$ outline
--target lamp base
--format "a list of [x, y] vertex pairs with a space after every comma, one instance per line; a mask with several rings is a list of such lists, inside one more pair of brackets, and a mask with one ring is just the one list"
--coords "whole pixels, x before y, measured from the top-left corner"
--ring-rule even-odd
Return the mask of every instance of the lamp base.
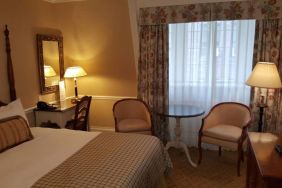
[[262, 132], [263, 128], [263, 118], [264, 108], [267, 108], [267, 105], [262, 103], [259, 103], [255, 106], [259, 107], [259, 117], [258, 128], [258, 132]]

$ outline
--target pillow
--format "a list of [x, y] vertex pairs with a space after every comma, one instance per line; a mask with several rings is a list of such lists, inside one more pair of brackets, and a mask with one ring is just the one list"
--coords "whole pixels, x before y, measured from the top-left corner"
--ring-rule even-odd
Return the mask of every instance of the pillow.
[[23, 117], [19, 116], [12, 116], [14, 117], [10, 117], [0, 120], [0, 152], [2, 152], [5, 150], [29, 140], [33, 139], [33, 135], [32, 135], [29, 127], [26, 121]]
[[3, 119], [8, 117], [17, 116], [17, 115], [22, 117], [26, 120], [28, 125], [28, 120], [25, 113], [20, 99], [18, 99], [14, 101], [5, 106], [0, 107], [0, 119]]

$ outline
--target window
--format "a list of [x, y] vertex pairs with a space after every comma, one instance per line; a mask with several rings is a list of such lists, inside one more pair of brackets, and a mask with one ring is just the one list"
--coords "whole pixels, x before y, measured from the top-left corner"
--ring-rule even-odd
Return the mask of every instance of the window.
[[[212, 106], [220, 102], [229, 101], [234, 101], [249, 104], [250, 98], [250, 87], [244, 84], [247, 78], [251, 72], [253, 55], [255, 27], [255, 20], [235, 20], [231, 21], [197, 22], [193, 23], [173, 24], [169, 24], [169, 104], [192, 104], [203, 107], [207, 113]], [[191, 133], [184, 141], [191, 145], [196, 145], [198, 131], [200, 127], [200, 118], [195, 119], [185, 119], [187, 126], [181, 127], [187, 129], [182, 132]]]
[[186, 103], [194, 103], [206, 107], [206, 111], [212, 105], [219, 102], [226, 101], [235, 101], [248, 104], [250, 99], [250, 88], [245, 85], [245, 81], [250, 73], [252, 68], [253, 48], [254, 42], [255, 24], [255, 20], [236, 20], [234, 21], [196, 22], [197, 23], [174, 24], [170, 24], [169, 31], [169, 94], [170, 103], [177, 103], [181, 104]]

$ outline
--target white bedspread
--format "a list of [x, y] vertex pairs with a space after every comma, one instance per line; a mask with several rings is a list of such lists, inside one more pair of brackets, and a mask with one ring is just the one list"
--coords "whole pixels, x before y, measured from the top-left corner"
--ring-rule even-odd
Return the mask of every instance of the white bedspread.
[[35, 139], [32, 140], [10, 149], [0, 154], [0, 187], [11, 188], [22, 188], [29, 187], [34, 184], [37, 180], [48, 172], [56, 167], [65, 160], [72, 155], [92, 139], [101, 133], [99, 132], [89, 132], [75, 131], [64, 129], [35, 128], [30, 128]]

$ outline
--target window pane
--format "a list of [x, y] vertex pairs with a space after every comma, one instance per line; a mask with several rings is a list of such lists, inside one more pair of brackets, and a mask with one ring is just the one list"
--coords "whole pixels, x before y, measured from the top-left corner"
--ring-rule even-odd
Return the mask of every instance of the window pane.
[[[182, 103], [196, 104], [202, 106], [207, 110], [216, 103], [224, 101], [235, 101], [248, 104], [250, 96], [250, 88], [244, 83], [251, 71], [252, 65], [252, 60], [255, 26], [255, 20], [235, 20], [233, 21], [197, 22], [193, 23], [175, 24], [170, 24], [169, 39], [169, 89], [170, 91], [169, 100], [171, 104], [178, 103]], [[183, 92], [180, 94], [176, 93]]]

